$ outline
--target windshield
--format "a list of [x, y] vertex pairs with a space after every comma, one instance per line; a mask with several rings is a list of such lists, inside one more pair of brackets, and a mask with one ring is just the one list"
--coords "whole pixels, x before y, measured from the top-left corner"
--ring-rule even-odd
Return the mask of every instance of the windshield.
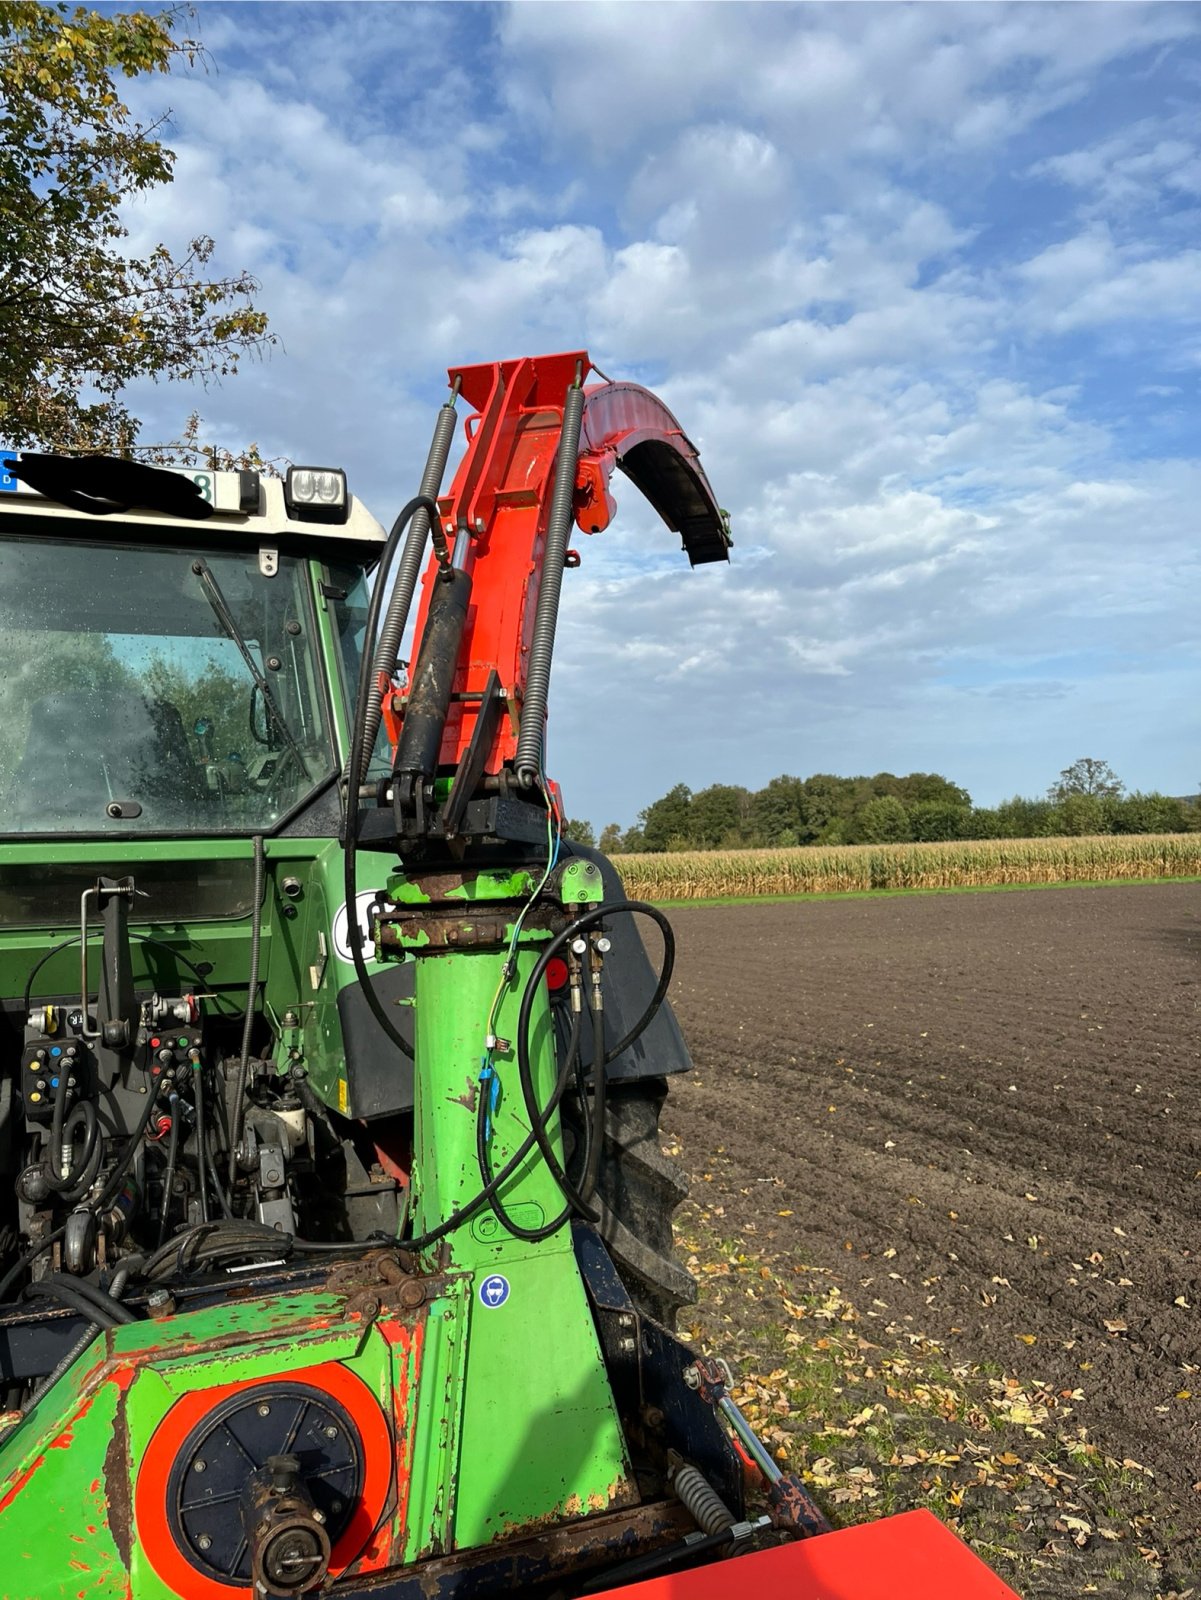
[[[347, 699], [347, 716], [352, 719], [355, 709], [354, 702], [360, 668], [369, 599], [368, 577], [361, 566], [337, 563], [328, 568], [331, 584], [330, 593], [334, 603], [335, 627], [342, 664], [342, 676]], [[391, 752], [384, 725], [381, 720], [366, 775], [373, 779], [386, 775], [391, 769]], [[402, 665], [397, 681], [404, 682]]]
[[0, 833], [249, 832], [270, 828], [337, 768], [319, 684], [304, 561], [281, 554], [274, 577], [261, 573], [257, 551], [229, 553], [21, 537], [5, 545], [0, 600]]

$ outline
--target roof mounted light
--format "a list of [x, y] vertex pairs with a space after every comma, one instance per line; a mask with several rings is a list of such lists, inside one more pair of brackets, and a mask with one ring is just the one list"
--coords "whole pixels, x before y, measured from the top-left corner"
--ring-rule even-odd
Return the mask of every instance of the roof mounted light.
[[344, 523], [348, 518], [349, 506], [345, 471], [339, 469], [295, 465], [288, 468], [284, 486], [285, 505], [290, 518], [327, 523]]

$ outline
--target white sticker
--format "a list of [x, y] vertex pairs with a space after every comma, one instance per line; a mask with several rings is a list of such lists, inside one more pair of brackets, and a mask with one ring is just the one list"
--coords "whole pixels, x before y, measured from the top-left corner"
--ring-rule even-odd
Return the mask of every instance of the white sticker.
[[[375, 962], [372, 935], [370, 909], [381, 891], [367, 890], [359, 893], [356, 899], [357, 917], [362, 936], [362, 949], [367, 962]], [[332, 935], [335, 952], [342, 961], [350, 963], [354, 960], [349, 941], [349, 922], [346, 905], [344, 901], [333, 918]]]
[[480, 1285], [478, 1293], [481, 1304], [490, 1309], [500, 1308], [507, 1300], [510, 1292], [509, 1280], [503, 1275], [498, 1273], [485, 1277]]

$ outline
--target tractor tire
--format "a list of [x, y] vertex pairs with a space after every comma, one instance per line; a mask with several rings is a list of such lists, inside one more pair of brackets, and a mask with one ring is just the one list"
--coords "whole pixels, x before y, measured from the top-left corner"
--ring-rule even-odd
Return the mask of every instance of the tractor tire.
[[609, 1083], [604, 1148], [599, 1170], [597, 1197], [601, 1214], [599, 1229], [636, 1308], [674, 1331], [679, 1308], [696, 1303], [697, 1284], [676, 1257], [673, 1234], [673, 1215], [688, 1193], [688, 1183], [681, 1167], [662, 1153], [659, 1125], [668, 1085], [662, 1077]]

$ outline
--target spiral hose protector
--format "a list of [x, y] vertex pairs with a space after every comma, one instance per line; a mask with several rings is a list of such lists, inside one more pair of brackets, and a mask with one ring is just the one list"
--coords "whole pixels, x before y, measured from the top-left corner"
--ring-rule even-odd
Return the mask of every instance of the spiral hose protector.
[[[395, 669], [399, 651], [420, 572], [431, 524], [430, 512], [422, 506], [415, 513], [410, 523], [373, 661], [373, 681], [383, 672], [391, 677]], [[458, 415], [452, 398], [439, 409], [434, 433], [418, 492], [435, 501], [443, 479]], [[361, 769], [357, 776], [358, 782], [362, 782], [370, 762], [382, 714], [382, 704], [378, 696], [372, 695], [366, 709]], [[371, 641], [364, 639], [364, 649], [370, 649]]]
[[585, 398], [581, 382], [571, 384], [566, 395], [543, 558], [542, 569], [515, 762], [516, 771], [522, 784], [530, 788], [542, 772], [544, 738], [550, 674], [569, 529], [572, 519], [580, 437]]
[[672, 1486], [677, 1496], [698, 1525], [706, 1534], [715, 1535], [735, 1525], [736, 1518], [696, 1467], [681, 1464], [671, 1475]]

